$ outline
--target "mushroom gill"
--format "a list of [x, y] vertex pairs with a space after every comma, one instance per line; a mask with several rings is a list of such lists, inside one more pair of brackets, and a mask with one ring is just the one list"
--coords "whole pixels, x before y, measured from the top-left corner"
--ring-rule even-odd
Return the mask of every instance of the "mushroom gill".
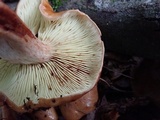
[[[47, 0], [20, 0], [16, 11], [17, 15], [7, 7], [0, 1], [0, 11], [5, 7], [6, 14], [11, 14], [18, 20], [18, 24], [22, 24], [24, 29], [31, 32], [31, 35], [27, 37], [28, 42], [23, 42], [27, 34], [18, 33], [19, 30], [15, 31], [3, 29], [4, 25], [1, 21], [4, 19], [8, 19], [8, 16], [4, 16], [0, 15], [0, 43], [7, 43], [7, 44], [0, 45], [0, 57], [3, 59], [0, 59], [0, 90], [2, 94], [1, 96], [6, 96], [7, 98], [6, 102], [15, 110], [19, 112], [24, 112], [42, 107], [56, 106], [68, 101], [74, 100], [90, 90], [94, 87], [98, 80], [102, 69], [104, 52], [104, 48], [103, 43], [101, 40], [101, 35], [100, 31], [96, 25], [87, 15], [83, 13], [78, 10], [69, 10], [57, 13], [51, 10], [51, 7], [45, 7], [50, 6]], [[17, 53], [19, 58], [14, 60], [15, 53], [16, 55]], [[7, 23], [8, 25], [13, 24], [14, 20]], [[8, 54], [12, 55], [13, 61], [12, 59], [12, 63]], [[5, 54], [6, 58], [1, 54]], [[34, 59], [34, 56], [38, 58]], [[30, 61], [28, 62], [22, 62], [24, 61]], [[18, 15], [20, 18], [19, 20]]]

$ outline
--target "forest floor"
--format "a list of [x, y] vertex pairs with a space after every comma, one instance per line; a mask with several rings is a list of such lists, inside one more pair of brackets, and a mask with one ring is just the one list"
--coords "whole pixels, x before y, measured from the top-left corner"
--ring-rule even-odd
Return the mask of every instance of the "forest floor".
[[148, 98], [142, 97], [137, 97], [132, 89], [132, 80], [134, 80], [134, 72], [139, 65], [143, 59], [144, 58], [129, 56], [123, 55], [111, 52], [107, 52], [105, 56], [103, 69], [101, 77], [99, 81], [99, 101], [97, 105], [97, 109], [86, 116], [81, 120], [160, 120], [160, 111], [158, 107]]

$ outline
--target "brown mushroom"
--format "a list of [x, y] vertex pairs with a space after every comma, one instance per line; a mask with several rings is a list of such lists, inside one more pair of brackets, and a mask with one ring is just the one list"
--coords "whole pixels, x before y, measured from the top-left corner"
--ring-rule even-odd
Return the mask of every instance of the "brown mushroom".
[[33, 113], [32, 114], [32, 118], [36, 120], [58, 120], [58, 116], [54, 108], [52, 106], [51, 108], [43, 110], [39, 110]]
[[85, 115], [89, 113], [95, 109], [96, 108], [96, 104], [98, 100], [98, 97], [97, 84], [94, 88], [80, 98], [72, 102], [67, 103], [62, 105], [60, 105], [60, 107], [62, 114], [65, 119], [66, 120], [79, 120], [81, 118]]
[[1, 102], [6, 102], [9, 107], [18, 112], [29, 112], [42, 107], [48, 108], [49, 107], [53, 107], [75, 100], [92, 89], [94, 87], [98, 80], [102, 69], [104, 52], [104, 46], [101, 40], [101, 35], [100, 31], [94, 22], [85, 14], [77, 10], [69, 10], [57, 13], [54, 12], [50, 6], [47, 0], [20, 0], [17, 9], [15, 13], [7, 7], [4, 3], [0, 2], [0, 73], [0, 98]]
[[6, 105], [2, 105], [4, 106], [0, 107], [0, 120], [17, 120], [17, 116], [15, 112], [16, 111], [14, 111]]

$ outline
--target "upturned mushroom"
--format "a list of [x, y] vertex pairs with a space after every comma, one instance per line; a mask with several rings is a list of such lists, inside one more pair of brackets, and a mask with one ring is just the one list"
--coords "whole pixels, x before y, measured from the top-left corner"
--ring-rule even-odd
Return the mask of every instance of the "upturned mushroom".
[[92, 89], [96, 84], [98, 80], [102, 69], [104, 52], [104, 46], [101, 40], [101, 32], [93, 21], [85, 14], [77, 10], [71, 10], [55, 13], [49, 4], [48, 0], [20, 0], [16, 10], [16, 13], [2, 2], [0, 2], [0, 73], [0, 103], [4, 102], [15, 111], [20, 113], [29, 112], [41, 108], [48, 108], [58, 106], [77, 99]]

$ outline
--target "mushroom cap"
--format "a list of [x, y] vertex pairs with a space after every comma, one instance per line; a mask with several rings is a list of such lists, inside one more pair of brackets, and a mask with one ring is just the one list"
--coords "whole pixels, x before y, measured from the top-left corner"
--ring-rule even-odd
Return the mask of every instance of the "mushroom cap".
[[65, 120], [79, 120], [85, 115], [89, 113], [95, 109], [96, 107], [96, 105], [98, 101], [98, 94], [97, 85], [95, 85], [94, 88], [93, 88], [87, 93], [83, 95], [83, 96], [76, 100], [72, 102], [67, 103], [59, 106], [60, 109], [63, 117], [64, 117]]
[[[87, 15], [83, 13], [78, 10], [69, 10], [57, 13], [54, 12], [50, 6], [47, 0], [20, 0], [16, 12], [17, 14], [28, 28], [29, 28], [34, 36], [37, 36], [36, 40], [42, 42], [42, 43], [51, 47], [50, 52], [49, 60], [44, 62], [28, 64], [23, 64], [23, 62], [17, 63], [12, 63], [8, 60], [3, 59], [0, 54], [1, 59], [0, 60], [0, 95], [1, 101], [5, 102], [13, 109], [18, 112], [29, 112], [36, 109], [43, 107], [47, 107], [56, 106], [76, 99], [80, 97], [87, 92], [93, 88], [99, 79], [103, 64], [104, 52], [104, 46], [101, 40], [101, 33], [99, 29], [96, 25]], [[21, 54], [22, 57], [26, 56], [32, 52], [30, 49], [29, 53]], [[0, 33], [0, 40], [5, 35]], [[36, 52], [42, 48], [38, 47]], [[20, 43], [17, 40], [15, 44]], [[4, 26], [1, 23], [0, 21], [0, 26]], [[14, 53], [19, 51], [14, 51], [14, 47], [13, 49]], [[28, 47], [33, 47], [34, 49], [34, 45]], [[26, 60], [30, 58], [25, 57]], [[14, 34], [11, 30], [10, 32]]]

